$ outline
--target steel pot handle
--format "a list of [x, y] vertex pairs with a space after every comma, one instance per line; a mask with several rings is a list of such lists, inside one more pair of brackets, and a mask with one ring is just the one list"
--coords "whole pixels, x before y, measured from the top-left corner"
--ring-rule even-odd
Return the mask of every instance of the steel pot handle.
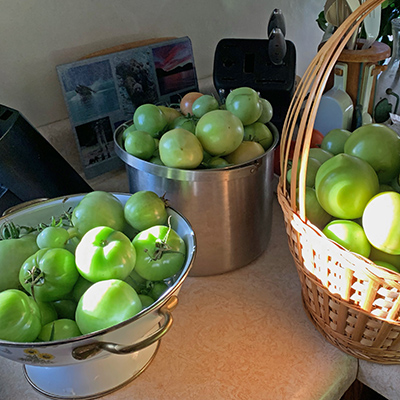
[[119, 344], [107, 342], [95, 342], [75, 348], [72, 352], [73, 359], [81, 360], [85, 360], [95, 355], [103, 350], [114, 354], [123, 355], [129, 354], [144, 349], [160, 339], [164, 335], [166, 334], [171, 327], [173, 322], [172, 313], [173, 309], [177, 306], [178, 300], [177, 296], [172, 296], [159, 310], [159, 314], [164, 318], [163, 325], [156, 331], [141, 341], [140, 342], [125, 346]]

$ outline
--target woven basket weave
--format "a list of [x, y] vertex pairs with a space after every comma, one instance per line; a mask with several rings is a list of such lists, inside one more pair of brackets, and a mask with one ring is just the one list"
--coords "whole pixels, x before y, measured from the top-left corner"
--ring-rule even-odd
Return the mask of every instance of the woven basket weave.
[[[345, 45], [368, 13], [382, 4], [384, 0], [368, 0], [353, 12], [317, 53], [298, 85], [286, 117], [281, 139], [281, 175], [278, 186], [277, 194], [284, 216], [290, 251], [294, 259], [302, 287], [302, 296], [305, 310], [316, 327], [328, 341], [343, 351], [358, 358], [384, 364], [400, 364], [400, 274], [378, 266], [371, 261], [357, 254], [348, 251], [336, 243], [326, 238], [321, 231], [307, 220], [305, 214], [305, 183], [307, 163], [301, 163], [299, 177], [292, 173], [292, 184], [287, 188], [286, 174], [289, 167], [289, 152], [292, 139], [297, 138], [292, 159], [292, 168], [296, 171], [300, 158], [307, 161], [315, 118], [319, 103], [329, 76]], [[296, 199], [296, 184], [300, 190]]]

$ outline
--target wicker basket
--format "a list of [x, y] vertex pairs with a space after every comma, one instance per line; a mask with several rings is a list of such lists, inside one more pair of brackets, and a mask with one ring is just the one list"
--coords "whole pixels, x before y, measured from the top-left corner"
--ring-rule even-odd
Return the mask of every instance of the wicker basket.
[[[369, 260], [347, 250], [325, 237], [321, 231], [307, 220], [305, 214], [305, 193], [306, 163], [301, 163], [299, 177], [292, 173], [292, 183], [289, 189], [285, 178], [288, 168], [289, 153], [291, 141], [296, 137], [296, 143], [292, 160], [292, 166], [296, 171], [300, 157], [307, 160], [314, 122], [319, 103], [329, 76], [344, 47], [367, 14], [381, 4], [384, 0], [368, 0], [352, 13], [318, 52], [298, 85], [284, 124], [281, 141], [281, 175], [278, 186], [278, 199], [283, 211], [290, 250], [294, 259], [301, 283], [304, 308], [317, 328], [329, 342], [345, 352], [358, 358], [384, 364], [400, 364], [400, 274], [378, 266]], [[298, 202], [296, 198], [296, 184], [299, 188]]]

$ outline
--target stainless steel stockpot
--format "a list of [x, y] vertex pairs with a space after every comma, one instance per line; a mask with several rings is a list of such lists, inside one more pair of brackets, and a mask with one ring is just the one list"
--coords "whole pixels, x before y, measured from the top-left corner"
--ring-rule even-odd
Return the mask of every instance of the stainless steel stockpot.
[[129, 188], [132, 193], [142, 190], [150, 190], [167, 199], [172, 206], [180, 210], [189, 220], [196, 234], [198, 246], [196, 260], [190, 272], [190, 276], [206, 276], [224, 273], [245, 266], [263, 253], [268, 244], [271, 230], [273, 187], [273, 167], [274, 151], [279, 139], [277, 131], [273, 131], [274, 141], [271, 147], [263, 155], [244, 164], [215, 169], [184, 170], [159, 165], [142, 160], [124, 151], [122, 133], [130, 123], [125, 123], [118, 127], [114, 133], [115, 151], [125, 164], [129, 181]]

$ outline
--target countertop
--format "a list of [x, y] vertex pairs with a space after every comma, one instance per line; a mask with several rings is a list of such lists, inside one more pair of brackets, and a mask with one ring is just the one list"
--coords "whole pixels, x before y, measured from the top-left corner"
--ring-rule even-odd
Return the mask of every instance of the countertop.
[[[358, 361], [329, 344], [317, 331], [307, 317], [303, 309], [300, 284], [295, 266], [288, 247], [281, 209], [275, 196], [273, 204], [272, 235], [266, 251], [256, 260], [243, 268], [221, 275], [206, 277], [187, 277], [179, 294], [179, 306], [173, 311], [174, 323], [170, 331], [163, 337], [158, 353], [147, 369], [133, 381], [119, 390], [103, 398], [108, 400], [139, 399], [145, 400], [166, 399], [203, 399], [324, 400], [338, 400], [357, 377]], [[47, 398], [34, 390], [25, 379], [21, 364], [0, 357], [0, 399], [9, 400], [25, 398], [31, 400]], [[68, 120], [40, 128], [41, 132], [79, 172], [80, 165]], [[124, 168], [108, 173], [88, 181], [94, 189], [128, 192], [128, 181]]]
[[[317, 400], [339, 400], [355, 379], [357, 374], [357, 360], [332, 346], [317, 332], [303, 310], [299, 279], [287, 245], [281, 209], [275, 198], [273, 206], [272, 235], [267, 249], [257, 260], [242, 268], [225, 274], [209, 277], [187, 277], [179, 294], [179, 306], [173, 311], [174, 323], [171, 329], [164, 337], [155, 358], [146, 370], [133, 381], [118, 391], [104, 397], [108, 400], [141, 399], [188, 399]], [[47, 398], [33, 390], [24, 377], [21, 364], [0, 357], [0, 400], [22, 399], [37, 400]]]
[[[281, 209], [275, 196], [273, 202], [272, 235], [266, 250], [257, 260], [242, 268], [222, 275], [206, 277], [187, 277], [179, 294], [179, 305], [173, 312], [174, 322], [170, 331], [162, 338], [160, 347], [154, 359], [146, 370], [137, 378], [119, 390], [104, 397], [108, 400], [204, 399], [301, 400], [339, 400], [356, 378], [358, 369], [358, 360], [342, 352], [327, 342], [317, 331], [304, 312], [302, 303], [300, 283], [294, 263], [288, 247]], [[47, 398], [34, 390], [24, 378], [22, 365], [0, 357], [0, 400], [24, 399], [37, 400]], [[83, 176], [75, 142], [68, 119], [38, 129], [78, 172]], [[91, 179], [89, 183], [94, 189], [119, 192], [129, 192], [126, 170], [122, 168]]]

